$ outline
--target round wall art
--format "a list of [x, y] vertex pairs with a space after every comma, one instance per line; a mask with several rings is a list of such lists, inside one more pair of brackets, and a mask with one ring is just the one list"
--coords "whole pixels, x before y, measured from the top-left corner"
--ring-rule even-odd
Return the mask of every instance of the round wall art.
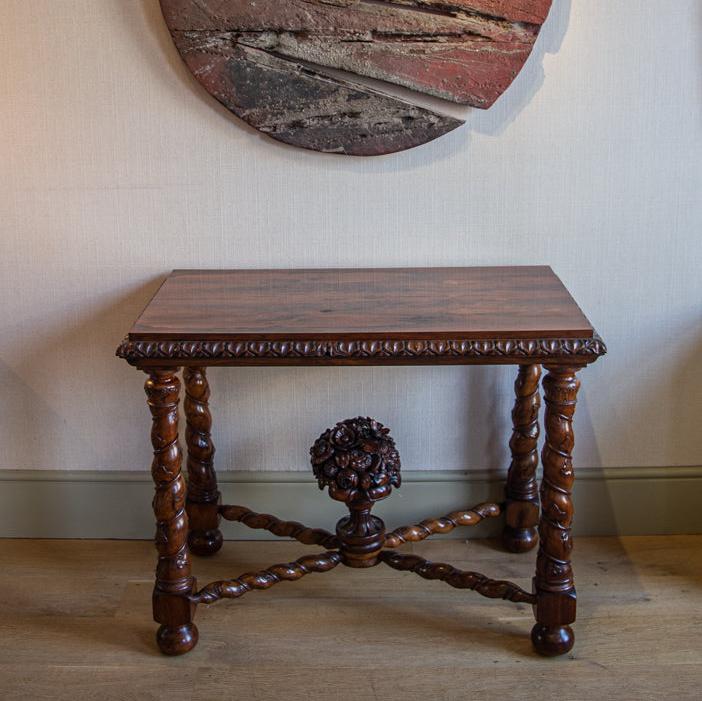
[[363, 76], [457, 103], [487, 110], [508, 87], [525, 64], [550, 9], [551, 0], [161, 0], [163, 14], [177, 47], [189, 69], [210, 94], [253, 127], [284, 143], [317, 151], [366, 156], [392, 153], [424, 144], [460, 126], [463, 122], [380, 90], [352, 77]]

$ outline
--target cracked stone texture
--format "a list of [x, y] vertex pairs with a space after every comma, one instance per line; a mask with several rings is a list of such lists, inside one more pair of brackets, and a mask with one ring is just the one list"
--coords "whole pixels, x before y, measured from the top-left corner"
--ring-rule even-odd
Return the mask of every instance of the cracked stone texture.
[[391, 83], [457, 103], [487, 109], [507, 89], [525, 63], [551, 6], [551, 0], [356, 0], [161, 0], [164, 16], [178, 48], [187, 65], [204, 87], [230, 110], [256, 128], [285, 143], [320, 151], [362, 155], [393, 153], [425, 143], [460, 126], [463, 122], [325, 73], [324, 68], [334, 68]]

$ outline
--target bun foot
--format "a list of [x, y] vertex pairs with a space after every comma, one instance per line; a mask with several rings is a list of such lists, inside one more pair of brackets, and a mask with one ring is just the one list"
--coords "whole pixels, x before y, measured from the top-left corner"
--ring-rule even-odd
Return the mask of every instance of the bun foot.
[[532, 643], [535, 649], [539, 654], [551, 657], [561, 655], [570, 651], [574, 644], [574, 634], [570, 626], [566, 625], [562, 626], [548, 626], [537, 623], [533, 628], [531, 634]]
[[538, 532], [535, 527], [529, 528], [514, 528], [510, 526], [505, 526], [502, 535], [502, 543], [506, 550], [513, 553], [523, 553], [532, 550], [538, 542]]
[[188, 543], [190, 552], [198, 556], [211, 556], [217, 553], [221, 548], [223, 544], [223, 537], [220, 530], [214, 529], [215, 530], [191, 531], [188, 535]]
[[177, 627], [173, 628], [162, 625], [158, 630], [156, 638], [159, 648], [164, 655], [175, 656], [185, 654], [194, 648], [198, 641], [199, 636], [197, 627], [192, 623], [188, 623]]

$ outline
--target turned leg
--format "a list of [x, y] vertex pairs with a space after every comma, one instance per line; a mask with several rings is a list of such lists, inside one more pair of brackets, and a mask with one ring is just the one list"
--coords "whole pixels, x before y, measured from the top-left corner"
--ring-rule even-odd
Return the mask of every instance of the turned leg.
[[150, 371], [145, 386], [148, 404], [153, 418], [151, 437], [154, 454], [151, 470], [156, 489], [153, 504], [157, 525], [155, 540], [158, 556], [153, 602], [154, 620], [161, 624], [157, 634], [157, 642], [162, 652], [169, 655], [183, 654], [196, 646], [199, 632], [192, 621], [195, 608], [189, 598], [194, 589], [195, 583], [191, 573], [190, 558], [187, 543], [188, 520], [185, 509], [186, 487], [181, 471], [181, 453], [178, 441], [178, 409], [180, 382], [173, 369], [154, 369]]
[[539, 498], [536, 474], [538, 463], [538, 448], [540, 395], [539, 386], [541, 371], [540, 365], [521, 365], [515, 385], [516, 401], [512, 412], [513, 430], [510, 445], [512, 459], [507, 478], [506, 489], [505, 525], [503, 533], [503, 543], [506, 549], [516, 553], [525, 552], [533, 548], [538, 540], [537, 527], [539, 520]]
[[184, 405], [187, 425], [186, 429], [188, 485], [187, 501], [186, 505], [190, 527], [188, 541], [191, 552], [203, 556], [215, 554], [222, 547], [223, 537], [219, 529], [220, 519], [219, 511], [220, 497], [213, 460], [215, 451], [211, 436], [212, 419], [208, 404], [210, 393], [205, 367], [186, 367], [183, 374], [185, 385], [185, 400]]
[[532, 639], [535, 649], [543, 655], [553, 656], [568, 652], [573, 647], [574, 637], [570, 624], [576, 620], [576, 594], [571, 563], [573, 506], [571, 498], [574, 475], [572, 464], [572, 452], [574, 441], [572, 425], [579, 383], [576, 374], [578, 367], [545, 366], [548, 373], [543, 382], [545, 403], [545, 442], [542, 454], [543, 476], [541, 487], [541, 518], [539, 528], [540, 543], [534, 585], [537, 602], [535, 606], [536, 624], [532, 630]]

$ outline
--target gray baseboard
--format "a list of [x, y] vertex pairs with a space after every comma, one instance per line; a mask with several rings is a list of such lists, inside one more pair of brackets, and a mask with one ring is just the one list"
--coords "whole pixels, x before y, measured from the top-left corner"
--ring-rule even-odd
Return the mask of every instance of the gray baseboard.
[[[90, 538], [147, 539], [153, 536], [154, 529], [150, 503], [152, 491], [150, 476], [146, 473], [126, 472], [1, 470], [0, 475], [0, 537], [25, 538]], [[583, 535], [634, 535], [702, 533], [702, 466], [657, 468], [578, 469], [575, 496], [576, 516], [575, 533]], [[403, 473], [403, 487], [377, 506], [377, 513], [392, 527], [474, 505], [482, 501], [501, 500], [503, 477], [494, 473], [470, 472], [417, 471]], [[265, 472], [224, 472], [219, 477], [225, 503], [244, 504], [255, 510], [273, 513], [282, 518], [331, 529], [344, 508], [318, 491], [311, 475], [304, 473]], [[269, 534], [226, 523], [222, 528], [227, 539], [268, 539]], [[499, 522], [483, 523], [475, 529], [454, 531], [453, 537], [476, 537], [493, 536], [499, 532]]]

